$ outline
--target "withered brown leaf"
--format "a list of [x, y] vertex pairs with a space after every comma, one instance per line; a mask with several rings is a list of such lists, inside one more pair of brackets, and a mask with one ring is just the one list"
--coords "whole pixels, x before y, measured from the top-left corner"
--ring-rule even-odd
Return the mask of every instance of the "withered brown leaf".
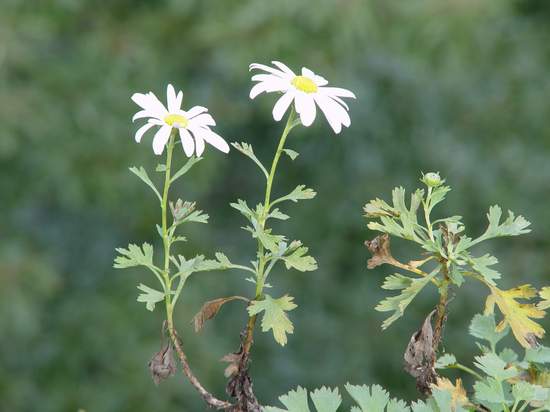
[[220, 298], [205, 302], [197, 314], [193, 317], [192, 322], [194, 324], [195, 332], [200, 332], [204, 326], [204, 323], [217, 315], [223, 305], [228, 302], [235, 300], [243, 300], [247, 302], [249, 301], [248, 299], [240, 296], [232, 296], [230, 297]]
[[173, 347], [171, 341], [162, 347], [160, 351], [154, 354], [148, 365], [154, 382], [157, 385], [163, 380], [175, 374], [176, 370], [176, 366], [175, 361], [173, 354]]

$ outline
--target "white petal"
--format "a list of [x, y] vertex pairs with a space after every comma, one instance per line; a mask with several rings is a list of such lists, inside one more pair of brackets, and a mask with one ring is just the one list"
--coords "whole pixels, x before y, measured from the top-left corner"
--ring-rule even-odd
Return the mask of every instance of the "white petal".
[[205, 147], [205, 143], [203, 138], [200, 134], [200, 131], [197, 135], [194, 130], [193, 134], [195, 139], [196, 146], [196, 150], [197, 156], [201, 156], [204, 151]]
[[280, 81], [281, 79], [282, 78], [271, 74], [257, 74], [253, 76], [252, 76], [251, 80], [254, 81], [260, 82], [261, 81]]
[[264, 81], [256, 84], [251, 90], [249, 95], [252, 100], [258, 95], [264, 92], [271, 93], [269, 92], [283, 91], [287, 91], [290, 87], [290, 83], [287, 81], [281, 79], [281, 80], [274, 81], [276, 80]]
[[294, 98], [294, 94], [292, 91], [288, 91], [284, 94], [278, 99], [273, 109], [273, 116], [274, 120], [279, 121], [281, 120], [291, 103]]
[[347, 97], [352, 98], [356, 98], [355, 94], [352, 92], [346, 89], [334, 87], [322, 87], [318, 89], [319, 94], [320, 93], [329, 96]]
[[167, 89], [167, 95], [168, 111], [172, 113], [175, 111], [179, 109], [179, 107], [176, 107], [177, 105], [176, 95], [175, 90], [172, 84], [168, 84]]
[[198, 125], [203, 126], [215, 126], [216, 122], [215, 121], [211, 115], [207, 113], [204, 113], [192, 118], [193, 121], [197, 122]]
[[151, 112], [155, 113], [156, 117], [161, 118], [165, 117], [168, 113], [168, 112], [166, 108], [162, 102], [151, 92], [149, 92], [148, 95], [149, 101], [149, 105], [148, 110], [153, 111]]
[[302, 92], [297, 92], [295, 100], [296, 110], [300, 116], [300, 119], [303, 125], [307, 127], [311, 125], [316, 117], [316, 109], [315, 102], [311, 94], [309, 94]]
[[162, 120], [155, 118], [151, 118], [147, 121], [150, 123], [152, 123], [156, 125], [163, 126], [167, 124]]
[[135, 93], [131, 96], [131, 100], [133, 101], [141, 107], [146, 110], [149, 106], [150, 105], [149, 96], [145, 94], [139, 93]]
[[288, 78], [292, 78], [296, 77], [296, 74], [287, 66], [281, 62], [277, 61], [272, 61], [272, 64], [276, 65], [276, 66], [286, 74]]
[[321, 77], [323, 76], [315, 75], [313, 79], [317, 86], [324, 86], [328, 84], [328, 82], [325, 78]]
[[139, 143], [141, 140], [141, 139], [145, 132], [146, 132], [152, 127], [156, 125], [152, 123], [146, 123], [146, 124], [140, 127], [137, 131], [135, 135], [135, 141]]
[[302, 67], [302, 76], [304, 76], [312, 80], [316, 77], [315, 73], [309, 69], [305, 67]]
[[281, 78], [287, 78], [287, 74], [284, 72], [268, 66], [266, 65], [254, 63], [249, 66], [249, 70], [251, 70], [256, 69], [265, 71], [274, 75]]
[[209, 129], [203, 128], [200, 134], [203, 139], [208, 143], [224, 153], [228, 153], [230, 149], [226, 141], [220, 136]]
[[332, 128], [336, 134], [340, 133], [343, 125], [347, 127], [351, 124], [350, 118], [346, 110], [335, 101], [324, 95], [316, 94], [314, 98], [316, 103], [318, 104], [320, 108], [323, 112], [327, 120]]
[[194, 141], [192, 137], [189, 132], [185, 129], [180, 127], [179, 132], [180, 138], [182, 145], [184, 151], [187, 156], [190, 157], [193, 155], [195, 147]]
[[132, 118], [132, 122], [133, 122], [138, 119], [148, 117], [152, 117], [149, 111], [147, 110], [141, 110], [134, 114], [134, 115]]
[[153, 147], [154, 153], [158, 155], [162, 154], [164, 148], [169, 139], [172, 128], [166, 125], [160, 128], [156, 133], [153, 139]]
[[193, 106], [189, 111], [185, 112], [184, 111], [184, 115], [188, 120], [200, 114], [208, 111], [209, 110], [205, 107], [199, 106]]

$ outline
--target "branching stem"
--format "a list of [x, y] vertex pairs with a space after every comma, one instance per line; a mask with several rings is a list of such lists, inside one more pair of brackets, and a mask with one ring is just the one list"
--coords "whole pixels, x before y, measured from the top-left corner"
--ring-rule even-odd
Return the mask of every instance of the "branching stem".
[[161, 210], [162, 232], [164, 251], [164, 265], [162, 275], [164, 280], [165, 302], [167, 322], [167, 326], [169, 334], [185, 374], [194, 388], [197, 390], [208, 406], [217, 409], [229, 409], [233, 405], [225, 401], [218, 399], [206, 390], [194, 375], [190, 367], [186, 356], [182, 347], [181, 341], [174, 326], [173, 315], [173, 310], [174, 306], [172, 300], [172, 279], [170, 275], [170, 259], [171, 237], [170, 238], [167, 222], [168, 197], [171, 181], [171, 172], [172, 156], [175, 143], [175, 133], [173, 132], [170, 137], [167, 147], [165, 178], [163, 194], [161, 204]]
[[[283, 151], [286, 140], [291, 130], [296, 124], [295, 120], [296, 116], [294, 109], [292, 108], [288, 118], [273, 159], [269, 175], [267, 179], [265, 195], [263, 212], [259, 219], [259, 223], [261, 230], [265, 230], [265, 223], [271, 206], [270, 203], [272, 187], [278, 163]], [[264, 256], [264, 247], [260, 240], [258, 240], [258, 258], [259, 260], [258, 271], [256, 275], [256, 288], [254, 301], [262, 297], [266, 274], [265, 272], [266, 260]], [[247, 325], [243, 346], [243, 354], [242, 359], [248, 359], [249, 354], [253, 339], [253, 333], [257, 317], [255, 314], [249, 318]]]

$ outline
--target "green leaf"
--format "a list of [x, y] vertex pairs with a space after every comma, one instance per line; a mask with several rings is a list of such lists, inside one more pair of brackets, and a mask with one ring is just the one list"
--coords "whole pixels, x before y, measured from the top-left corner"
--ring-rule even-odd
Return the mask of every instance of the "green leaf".
[[185, 164], [184, 166], [183, 166], [171, 177], [170, 182], [171, 183], [175, 182], [176, 180], [188, 172], [195, 164], [199, 162], [203, 158], [193, 156], [188, 159], [188, 160]]
[[385, 329], [391, 325], [392, 323], [403, 315], [406, 308], [416, 296], [435, 276], [438, 272], [436, 268], [433, 272], [426, 276], [421, 278], [412, 278], [398, 274], [391, 275], [386, 278], [382, 288], [389, 290], [403, 290], [399, 295], [386, 298], [375, 307], [375, 310], [382, 312], [393, 311], [393, 315], [386, 319], [382, 324], [382, 328]]
[[322, 388], [314, 390], [310, 395], [315, 407], [318, 412], [336, 412], [342, 401], [341, 397], [337, 388], [332, 390], [323, 386]]
[[528, 362], [539, 363], [543, 364], [550, 363], [550, 348], [545, 346], [540, 346], [536, 348], [527, 348], [526, 351], [524, 360]]
[[120, 254], [115, 258], [113, 268], [125, 268], [139, 266], [153, 267], [153, 245], [144, 242], [141, 248], [135, 244], [129, 244], [128, 249], [118, 248], [115, 250]]
[[164, 292], [158, 291], [140, 283], [140, 285], [136, 287], [143, 292], [145, 292], [138, 295], [137, 300], [138, 302], [142, 302], [146, 303], [146, 307], [148, 311], [153, 311], [155, 307], [155, 304], [164, 300], [165, 296]]
[[231, 207], [237, 210], [247, 218], [248, 220], [256, 222], [258, 220], [258, 216], [256, 214], [253, 210], [249, 208], [246, 201], [241, 199], [238, 199], [236, 203], [230, 203]]
[[165, 172], [166, 170], [166, 165], [164, 164], [158, 164], [155, 170], [157, 172]]
[[290, 216], [286, 215], [287, 214], [281, 212], [278, 208], [275, 208], [268, 214], [267, 218], [273, 218], [281, 220], [286, 220], [290, 218]]
[[504, 348], [498, 355], [500, 359], [501, 359], [508, 364], [514, 363], [518, 360], [518, 356], [517, 353], [510, 348]]
[[352, 385], [348, 383], [345, 388], [349, 394], [359, 406], [362, 412], [384, 412], [384, 409], [389, 401], [389, 396], [388, 392], [378, 385], [373, 385], [370, 387], [366, 385]]
[[298, 185], [294, 190], [287, 195], [277, 199], [271, 203], [271, 206], [281, 202], [289, 200], [290, 201], [297, 202], [300, 200], [305, 200], [314, 198], [316, 196], [316, 192], [312, 189], [308, 188], [304, 185]]
[[313, 257], [306, 255], [308, 248], [302, 245], [301, 241], [292, 241], [287, 250], [291, 251], [289, 254], [281, 257], [285, 263], [287, 269], [293, 268], [302, 272], [309, 271], [313, 271], [317, 269], [317, 262]]
[[484, 340], [490, 343], [491, 349], [492, 347], [493, 351], [497, 343], [507, 335], [509, 331], [508, 327], [501, 331], [500, 332], [496, 330], [496, 324], [494, 314], [490, 314], [486, 315], [476, 314], [472, 320], [469, 327], [469, 333], [473, 336], [480, 339]]
[[474, 385], [475, 396], [478, 401], [482, 403], [486, 402], [498, 404], [506, 403], [507, 400], [501, 383], [497, 380], [493, 378], [488, 378], [482, 381], [477, 381]]
[[500, 224], [500, 219], [502, 215], [502, 209], [497, 205], [490, 207], [487, 217], [489, 222], [489, 225], [486, 231], [482, 237], [486, 239], [505, 236], [515, 236], [531, 232], [527, 227], [531, 224], [522, 216], [515, 217], [513, 212], [508, 211], [508, 218]]
[[420, 236], [424, 236], [417, 221], [417, 215], [418, 209], [422, 201], [423, 190], [417, 190], [411, 196], [411, 202], [408, 209], [405, 202], [405, 189], [401, 187], [397, 187], [392, 192], [393, 206], [389, 206], [384, 200], [376, 199], [367, 204], [364, 208], [367, 218], [379, 218], [381, 222], [368, 222], [369, 229], [385, 233], [421, 243]]
[[403, 400], [393, 399], [391, 399], [388, 404], [387, 407], [386, 411], [389, 412], [410, 412], [410, 409]]
[[237, 143], [238, 142], [234, 142], [230, 144], [236, 149], [248, 157], [256, 163], [267, 179], [269, 175], [266, 169], [254, 153], [253, 148], [251, 145], [245, 142]]
[[499, 272], [488, 267], [498, 263], [498, 259], [492, 255], [486, 254], [482, 256], [477, 258], [470, 257], [469, 262], [473, 269], [483, 276], [490, 283], [494, 284], [494, 280], [500, 279], [501, 276]]
[[280, 298], [275, 299], [268, 295], [265, 295], [265, 299], [260, 301], [253, 301], [247, 309], [250, 316], [256, 315], [262, 312], [264, 312], [261, 324], [263, 333], [273, 329], [274, 340], [282, 346], [284, 346], [287, 342], [287, 333], [292, 334], [294, 330], [293, 325], [285, 313], [294, 309], [298, 306], [293, 303], [293, 297], [286, 295]]
[[308, 403], [307, 391], [302, 387], [298, 387], [297, 389], [279, 397], [280, 402], [284, 405], [286, 409], [282, 409], [275, 407], [264, 407], [262, 411], [267, 412], [310, 412], [309, 408]]
[[518, 381], [512, 388], [512, 395], [516, 401], [525, 401], [529, 402], [534, 401], [543, 401], [548, 399], [549, 393], [550, 390], [541, 386], [532, 384], [525, 381]]
[[142, 167], [136, 168], [138, 167], [130, 167], [129, 170], [134, 174], [137, 176], [153, 190], [160, 202], [161, 201], [162, 203], [162, 198], [158, 190], [149, 177], [147, 171]]
[[449, 186], [437, 186], [439, 187], [434, 188], [432, 192], [430, 197], [427, 199], [428, 207], [428, 214], [429, 212], [430, 214], [434, 207], [445, 199], [446, 195], [451, 189]]
[[436, 369], [443, 369], [449, 366], [450, 365], [456, 364], [456, 357], [452, 354], [445, 354], [440, 357], [439, 357], [434, 365]]
[[474, 365], [481, 370], [486, 374], [494, 378], [500, 382], [517, 376], [521, 372], [514, 366], [510, 366], [497, 355], [494, 353], [488, 353], [483, 355], [475, 357]]
[[172, 214], [176, 225], [179, 225], [187, 222], [208, 223], [209, 216], [201, 210], [196, 210], [196, 203], [194, 202], [185, 201], [185, 202], [180, 199], [178, 199], [175, 204], [172, 202], [169, 203]]
[[292, 159], [290, 160], [295, 160], [299, 155], [299, 153], [293, 150], [289, 149], [283, 149], [283, 151]]

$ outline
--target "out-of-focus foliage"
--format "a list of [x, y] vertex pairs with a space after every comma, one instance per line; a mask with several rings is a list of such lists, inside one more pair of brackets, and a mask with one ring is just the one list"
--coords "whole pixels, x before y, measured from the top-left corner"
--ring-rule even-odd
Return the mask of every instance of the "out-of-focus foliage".
[[[383, 315], [372, 310], [379, 298], [384, 269], [367, 272], [361, 207], [366, 200], [399, 184], [414, 188], [419, 171], [440, 170], [455, 188], [442, 213], [462, 212], [472, 232], [484, 230], [483, 211], [488, 204], [503, 204], [532, 221], [533, 232], [518, 239], [498, 241], [491, 248], [507, 275], [503, 288], [527, 281], [539, 287], [548, 279], [550, 150], [550, 52], [550, 8], [545, 0], [430, 0], [399, 2], [355, 0], [92, 1], [62, 0], [27, 1], [4, 0], [0, 12], [0, 237], [0, 410], [25, 411], [99, 411], [200, 410], [200, 401], [180, 375], [156, 389], [147, 371], [147, 360], [159, 349], [159, 321], [136, 302], [135, 284], [145, 279], [137, 270], [113, 271], [113, 248], [150, 240], [151, 222], [158, 220], [156, 200], [127, 170], [133, 164], [156, 165], [149, 149], [132, 141], [132, 91], [163, 91], [169, 80], [185, 91], [184, 104], [206, 105], [218, 121], [218, 131], [229, 140], [252, 142], [257, 157], [266, 162], [284, 125], [272, 122], [270, 96], [250, 102], [248, 63], [280, 59], [296, 69], [304, 64], [357, 95], [357, 102], [351, 105], [352, 127], [336, 137], [322, 121], [308, 129], [296, 129], [287, 143], [301, 154], [277, 179], [275, 197], [289, 192], [297, 178], [319, 193], [315, 199], [293, 209], [291, 219], [280, 224], [296, 233], [318, 259], [318, 271], [278, 277], [273, 297], [292, 289], [299, 308], [289, 313], [296, 329], [283, 350], [266, 334], [257, 333], [252, 372], [258, 397], [267, 404], [276, 404], [276, 396], [299, 384], [309, 387], [356, 382], [378, 382], [400, 398], [416, 398], [414, 380], [402, 372], [401, 352], [432, 306], [430, 296], [408, 311], [408, 318], [382, 334], [379, 328]], [[192, 228], [190, 255], [213, 249], [226, 251], [239, 262], [249, 260], [250, 242], [229, 204], [239, 198], [253, 199], [263, 182], [235, 149], [226, 157], [209, 149], [205, 158], [177, 188], [186, 199], [195, 200], [210, 214], [210, 225]], [[234, 272], [203, 274], [200, 282], [190, 281], [177, 315], [192, 365], [206, 385], [220, 395], [223, 391], [222, 355], [236, 349], [246, 315], [238, 305], [223, 310], [201, 335], [195, 335], [189, 322], [205, 300], [233, 294]], [[460, 301], [452, 305], [445, 337], [457, 359], [475, 349], [464, 332], [482, 297], [481, 292], [467, 285]], [[395, 241], [395, 254], [406, 254], [409, 250]]]

